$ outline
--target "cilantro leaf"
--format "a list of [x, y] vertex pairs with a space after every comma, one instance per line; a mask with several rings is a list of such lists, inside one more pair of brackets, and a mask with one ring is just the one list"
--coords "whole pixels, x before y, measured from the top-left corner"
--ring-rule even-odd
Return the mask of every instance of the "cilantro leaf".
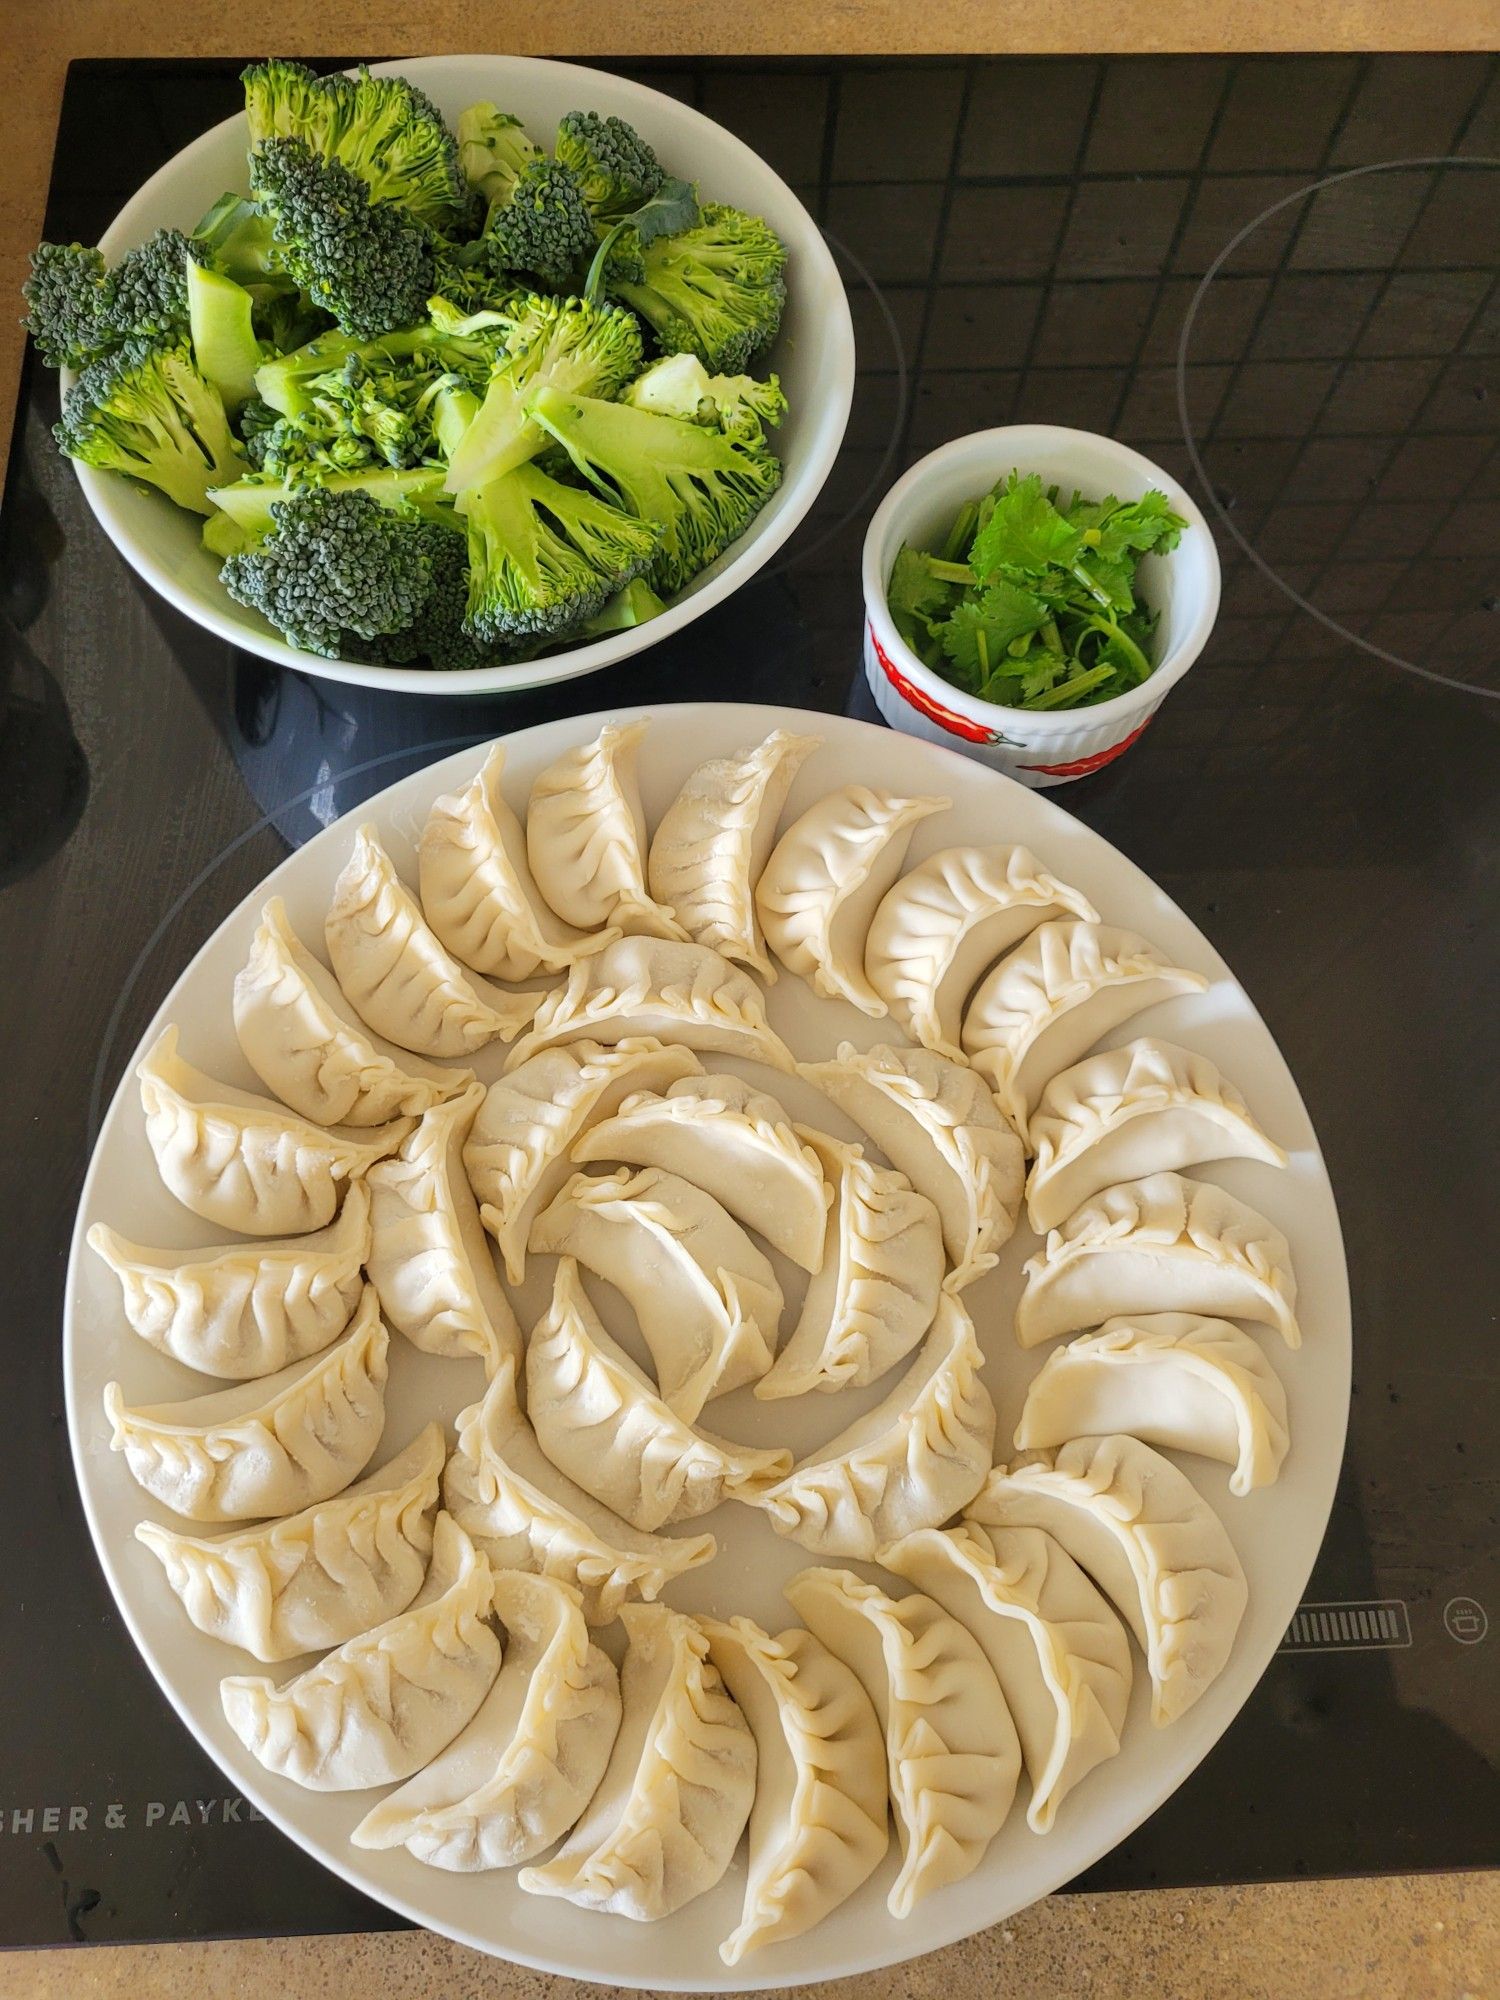
[[989, 580], [1006, 569], [1037, 575], [1054, 566], [1070, 567], [1082, 544], [1082, 532], [1057, 511], [1036, 474], [1023, 478], [1012, 472], [1003, 491], [997, 492], [993, 509], [976, 536], [970, 555], [970, 564], [979, 578]]
[[949, 614], [959, 594], [959, 586], [932, 573], [933, 557], [928, 553], [903, 545], [895, 559], [887, 585], [886, 602], [900, 636], [921, 657], [927, 660], [933, 651], [932, 624]]
[[1116, 502], [1112, 510], [1093, 525], [1098, 535], [1097, 548], [1105, 561], [1121, 561], [1131, 553], [1140, 554], [1156, 548], [1164, 552], [1175, 548], [1186, 522], [1172, 510], [1165, 495], [1154, 488], [1136, 502], [1123, 506]]
[[958, 605], [946, 621], [935, 629], [947, 658], [964, 671], [985, 680], [997, 673], [1021, 673], [1021, 662], [1009, 653], [1013, 642], [1037, 632], [1050, 616], [1046, 602], [1007, 579], [1001, 579]]

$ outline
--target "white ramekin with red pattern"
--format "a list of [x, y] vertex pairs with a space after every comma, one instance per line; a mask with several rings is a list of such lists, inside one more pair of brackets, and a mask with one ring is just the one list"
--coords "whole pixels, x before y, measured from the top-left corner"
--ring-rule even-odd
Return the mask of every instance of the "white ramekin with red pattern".
[[[1103, 435], [1032, 423], [993, 429], [958, 438], [917, 462], [892, 489], [874, 516], [865, 539], [862, 564], [865, 669], [876, 704], [891, 726], [945, 744], [1031, 787], [1048, 787], [1087, 775], [1116, 758], [1140, 735], [1164, 698], [1197, 659], [1215, 622], [1220, 598], [1220, 567], [1213, 538], [1200, 510], [1179, 483], [1138, 452]], [[931, 548], [942, 540], [965, 502], [981, 495], [1014, 468], [1095, 500], [1112, 493], [1129, 500], [1157, 487], [1188, 524], [1174, 553], [1144, 557], [1137, 572], [1141, 599], [1159, 613], [1155, 670], [1137, 689], [1102, 703], [1071, 710], [1030, 712], [989, 703], [962, 692], [923, 664], [899, 636], [887, 609], [884, 586], [902, 543]]]

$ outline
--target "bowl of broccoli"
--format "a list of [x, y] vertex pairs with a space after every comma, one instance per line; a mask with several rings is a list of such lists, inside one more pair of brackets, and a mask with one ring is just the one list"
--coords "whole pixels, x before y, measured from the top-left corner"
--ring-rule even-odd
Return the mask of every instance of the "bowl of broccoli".
[[843, 438], [855, 358], [848, 302], [829, 250], [801, 202], [753, 151], [705, 116], [642, 85], [582, 67], [516, 56], [422, 58], [326, 77], [287, 59], [253, 62], [244, 73], [246, 109], [176, 154], [126, 206], [96, 247], [43, 243], [25, 285], [28, 322], [42, 359], [62, 371], [64, 398], [57, 434], [99, 523], [132, 567], [180, 611], [240, 648], [329, 679], [432, 694], [511, 691], [600, 670], [678, 630], [745, 583], [790, 535], [821, 489]]

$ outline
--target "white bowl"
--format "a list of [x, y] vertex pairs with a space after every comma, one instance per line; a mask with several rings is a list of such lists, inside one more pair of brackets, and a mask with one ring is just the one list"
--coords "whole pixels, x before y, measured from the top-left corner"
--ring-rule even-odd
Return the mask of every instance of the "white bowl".
[[[780, 375], [790, 406], [776, 443], [786, 471], [781, 487], [745, 533], [654, 621], [533, 662], [454, 672], [380, 666], [314, 657], [290, 645], [259, 615], [233, 602], [218, 580], [218, 562], [200, 546], [201, 519], [113, 474], [75, 467], [87, 500], [104, 531], [137, 573], [184, 615], [243, 650], [325, 679], [432, 695], [508, 692], [596, 672], [679, 631], [745, 583], [781, 546], [809, 510], [831, 468], [844, 434], [853, 392], [855, 347], [848, 301], [830, 251], [802, 202], [753, 150], [703, 114], [639, 83], [585, 67], [516, 56], [474, 55], [406, 59], [372, 66], [376, 74], [403, 75], [427, 91], [451, 123], [468, 103], [489, 99], [513, 111], [541, 138], [572, 108], [620, 115], [636, 126], [674, 172], [701, 185], [704, 195], [764, 216], [788, 248], [788, 304], [769, 363]], [[100, 240], [111, 262], [165, 225], [189, 230], [223, 191], [248, 189], [246, 119], [240, 113], [205, 133], [166, 163], [124, 207]]]
[[[1029, 423], [973, 433], [939, 448], [912, 467], [887, 495], [866, 532], [862, 564], [865, 670], [876, 705], [891, 726], [962, 752], [1032, 787], [1050, 787], [1093, 772], [1120, 755], [1140, 735], [1164, 698], [1197, 659], [1215, 622], [1220, 598], [1220, 567], [1213, 538], [1201, 511], [1179, 483], [1141, 454], [1107, 436], [1061, 427]], [[925, 665], [900, 636], [886, 606], [886, 586], [896, 554], [904, 543], [930, 548], [948, 531], [964, 503], [984, 493], [1013, 468], [1095, 499], [1110, 493], [1132, 500], [1157, 487], [1188, 524], [1175, 552], [1145, 555], [1138, 571], [1143, 600], [1159, 612], [1154, 672], [1140, 686], [1111, 700], [1071, 710], [1030, 712], [987, 702], [961, 691]]]

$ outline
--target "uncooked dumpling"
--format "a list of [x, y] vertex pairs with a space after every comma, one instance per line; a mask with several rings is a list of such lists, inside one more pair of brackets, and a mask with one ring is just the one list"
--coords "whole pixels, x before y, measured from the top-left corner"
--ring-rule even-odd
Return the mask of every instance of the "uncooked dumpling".
[[875, 908], [900, 871], [917, 822], [950, 806], [947, 798], [903, 798], [851, 784], [829, 793], [791, 825], [772, 851], [756, 889], [756, 908], [766, 940], [787, 969], [807, 980], [821, 997], [846, 1000], [877, 1018], [886, 1012], [886, 1003], [864, 973], [865, 943]]
[[690, 776], [657, 827], [649, 853], [649, 886], [654, 897], [672, 909], [693, 940], [749, 967], [769, 982], [777, 978], [755, 913], [754, 892], [773, 843], [781, 810], [799, 768], [822, 741], [777, 729], [758, 746], [703, 763]]
[[965, 1002], [985, 970], [1044, 921], [1070, 916], [1097, 921], [1097, 913], [1083, 895], [1052, 876], [1024, 846], [961, 847], [942, 849], [898, 880], [882, 899], [871, 922], [865, 949], [865, 972], [900, 1027], [915, 1040], [955, 1061], [963, 1059], [960, 1037]]
[[531, 1249], [572, 1258], [617, 1289], [632, 1308], [655, 1367], [659, 1392], [667, 1407], [685, 1423], [693, 1423], [706, 1403], [761, 1376], [770, 1364], [777, 1342], [783, 1297], [770, 1263], [717, 1200], [677, 1176], [652, 1168], [606, 1176], [573, 1175], [532, 1227]]
[[524, 1281], [530, 1225], [572, 1172], [571, 1149], [594, 1122], [609, 1118], [627, 1095], [658, 1090], [700, 1069], [691, 1051], [642, 1036], [607, 1047], [585, 1040], [539, 1051], [490, 1086], [464, 1146], [464, 1166], [479, 1202], [482, 1224], [495, 1237], [512, 1284]]
[[358, 829], [350, 859], [336, 882], [325, 924], [326, 945], [340, 986], [362, 1020], [396, 1046], [430, 1057], [465, 1058], [495, 1039], [511, 1040], [533, 1019], [540, 995], [506, 991], [470, 976], [438, 940], [381, 844], [375, 826], [367, 824]]
[[986, 1655], [968, 1630], [930, 1598], [916, 1591], [899, 1600], [845, 1570], [813, 1568], [802, 1571], [786, 1585], [784, 1595], [817, 1638], [855, 1673], [871, 1700], [884, 1733], [890, 1796], [904, 1861], [886, 1901], [892, 1916], [903, 1920], [926, 1895], [970, 1875], [1010, 1813], [1021, 1767], [1021, 1751], [1010, 1711]]
[[1176, 996], [1204, 991], [1210, 982], [1197, 972], [1171, 966], [1156, 948], [1133, 932], [1082, 920], [1045, 922], [984, 977], [964, 1012], [961, 1041], [964, 1053], [989, 1083], [1002, 1110], [1024, 1137], [1032, 1111], [1046, 1083], [1136, 1013]]
[[1031, 1788], [1027, 1822], [1036, 1834], [1050, 1831], [1062, 1800], [1092, 1769], [1118, 1752], [1133, 1678], [1129, 1639], [1107, 1602], [1060, 1543], [1038, 1528], [984, 1528], [971, 1519], [950, 1530], [919, 1532], [883, 1553], [882, 1562], [931, 1596], [974, 1635], [991, 1663], [1018, 1731]]
[[516, 1364], [507, 1357], [486, 1390], [483, 1402], [462, 1412], [457, 1421], [458, 1444], [443, 1477], [443, 1503], [498, 1570], [524, 1570], [562, 1580], [580, 1591], [585, 1615], [591, 1623], [609, 1624], [629, 1597], [654, 1600], [673, 1578], [710, 1561], [717, 1549], [713, 1535], [662, 1536], [640, 1532], [557, 1469], [542, 1452], [516, 1397]]
[[230, 1676], [221, 1682], [221, 1706], [233, 1733], [267, 1770], [314, 1791], [349, 1791], [398, 1782], [424, 1767], [463, 1729], [483, 1701], [500, 1667], [501, 1645], [489, 1623], [494, 1584], [489, 1564], [446, 1513], [436, 1516], [432, 1564], [420, 1594], [407, 1610], [344, 1645], [281, 1687], [263, 1676]]
[[628, 1641], [620, 1678], [623, 1716], [605, 1775], [584, 1818], [550, 1864], [523, 1869], [517, 1879], [522, 1889], [639, 1921], [662, 1919], [714, 1886], [728, 1869], [756, 1792], [756, 1746], [749, 1727], [708, 1656], [708, 1641], [696, 1621], [665, 1606], [625, 1604], [620, 1613]]
[[984, 1361], [967, 1314], [955, 1293], [944, 1290], [932, 1329], [912, 1366], [880, 1404], [755, 1497], [776, 1530], [819, 1555], [874, 1558], [883, 1546], [919, 1528], [937, 1525], [959, 1511], [978, 1490], [991, 1463], [996, 1420], [993, 1402], [979, 1375]]
[[1218, 1517], [1174, 1464], [1133, 1437], [1080, 1437], [1054, 1452], [1028, 1454], [993, 1472], [968, 1511], [988, 1530], [1043, 1529], [1060, 1543], [1119, 1608], [1146, 1656], [1153, 1685], [1153, 1720], [1161, 1726], [1179, 1717], [1196, 1702], [1226, 1664], [1245, 1607], [1248, 1590], [1239, 1559]]
[[493, 980], [523, 981], [540, 972], [561, 972], [578, 957], [609, 943], [610, 932], [581, 933], [562, 923], [546, 905], [531, 875], [522, 826], [500, 791], [505, 752], [499, 742], [492, 745], [480, 770], [460, 794], [439, 796], [433, 803], [418, 847], [419, 885], [423, 913], [441, 943], [463, 964]]
[[545, 997], [530, 1031], [509, 1054], [505, 1070], [512, 1072], [542, 1049], [589, 1038], [607, 1046], [646, 1036], [685, 1047], [760, 1061], [785, 1072], [795, 1068], [793, 1057], [768, 1024], [763, 994], [752, 978], [704, 946], [628, 935], [572, 967], [565, 987]]
[[609, 1120], [595, 1123], [572, 1149], [580, 1162], [608, 1161], [665, 1169], [701, 1189], [805, 1270], [816, 1273], [822, 1261], [826, 1218], [832, 1197], [817, 1155], [800, 1138], [779, 1102], [738, 1077], [721, 1074], [686, 1077], [669, 1085], [664, 1094], [644, 1089], [630, 1096]]
[[132, 1476], [156, 1500], [184, 1518], [201, 1522], [234, 1522], [296, 1512], [333, 1496], [350, 1484], [372, 1455], [383, 1431], [388, 1335], [380, 1320], [373, 1289], [367, 1286], [351, 1327], [341, 1340], [314, 1358], [273, 1375], [179, 1403], [127, 1408], [118, 1382], [107, 1384], [102, 1402], [112, 1428], [110, 1448], [123, 1453]]
[[764, 1945], [802, 1935], [852, 1894], [878, 1866], [888, 1846], [884, 1739], [873, 1706], [854, 1673], [809, 1632], [795, 1628], [772, 1637], [746, 1617], [703, 1621], [712, 1659], [751, 1726], [757, 1749], [756, 1794], [750, 1817], [748, 1878], [741, 1922], [720, 1947], [720, 1957], [730, 1967]]
[[325, 1128], [300, 1119], [277, 1102], [220, 1082], [191, 1066], [177, 1052], [177, 1029], [168, 1026], [136, 1069], [148, 1138], [165, 1186], [191, 1211], [215, 1225], [253, 1236], [284, 1236], [321, 1230], [334, 1218], [342, 1188], [396, 1148], [412, 1127], [408, 1118], [369, 1130]]
[[915, 1348], [934, 1320], [946, 1268], [940, 1222], [935, 1206], [896, 1171], [866, 1160], [861, 1148], [800, 1127], [801, 1136], [837, 1187], [820, 1269], [807, 1288], [800, 1320], [770, 1369], [755, 1385], [756, 1397], [766, 1400], [870, 1384]]
[[1296, 1286], [1286, 1239], [1267, 1219], [1219, 1187], [1169, 1172], [1106, 1189], [1050, 1234], [1043, 1248], [1027, 1261], [1014, 1329], [1023, 1348], [1100, 1324], [1114, 1315], [1179, 1311], [1260, 1322], [1279, 1329], [1289, 1348], [1301, 1345], [1295, 1312]]
[[432, 1422], [404, 1452], [335, 1497], [293, 1516], [211, 1538], [190, 1537], [152, 1522], [139, 1523], [134, 1534], [156, 1556], [193, 1624], [208, 1636], [244, 1649], [263, 1662], [274, 1663], [337, 1646], [404, 1610], [420, 1589], [428, 1566], [445, 1452], [441, 1426]]
[[643, 720], [628, 724], [606, 723], [594, 741], [569, 751], [542, 772], [532, 787], [526, 817], [527, 853], [534, 881], [554, 913], [583, 932], [613, 925], [626, 932], [682, 941], [688, 935], [669, 906], [654, 900], [646, 885], [646, 826], [635, 770], [637, 753], [649, 724]]
[[498, 1277], [462, 1160], [463, 1146], [486, 1091], [475, 1081], [462, 1094], [427, 1113], [393, 1158], [383, 1162], [368, 1176], [372, 1207], [372, 1242], [367, 1268], [389, 1323], [425, 1352], [461, 1359], [477, 1356], [492, 1374], [505, 1354], [520, 1358], [524, 1340]]
[[1278, 1168], [1286, 1164], [1287, 1154], [1259, 1128], [1240, 1094], [1207, 1057], [1160, 1040], [1143, 1037], [1121, 1048], [1096, 1054], [1051, 1078], [1029, 1122], [1029, 1138], [1036, 1157], [1027, 1184], [1028, 1219], [1039, 1235], [1060, 1226], [1074, 1210], [1104, 1188], [1161, 1171], [1177, 1170], [1229, 1158], [1249, 1158]]
[[955, 1283], [961, 1287], [994, 1266], [997, 1251], [1014, 1232], [1024, 1184], [1024, 1151], [1015, 1133], [999, 1114], [986, 1088], [972, 1070], [925, 1049], [878, 1046], [861, 1051], [844, 1042], [834, 1060], [799, 1065], [800, 1072], [863, 1129], [898, 1170], [937, 1206]]
[[471, 1721], [436, 1760], [373, 1808], [350, 1835], [355, 1847], [384, 1850], [404, 1844], [414, 1858], [431, 1866], [463, 1872], [514, 1867], [534, 1858], [565, 1834], [585, 1809], [605, 1771], [622, 1712], [614, 1663], [590, 1638], [577, 1592], [558, 1580], [504, 1570], [494, 1577], [494, 1608], [507, 1633], [503, 1662], [493, 1685]]
[[309, 953], [293, 931], [280, 897], [266, 902], [248, 959], [233, 983], [233, 1015], [238, 1039], [245, 1057], [267, 1088], [300, 1115], [323, 1125], [375, 1126], [402, 1115], [418, 1115], [465, 1086], [468, 1073], [441, 1070], [388, 1044], [360, 1021], [330, 972]]
[[91, 1226], [86, 1240], [121, 1282], [124, 1314], [135, 1333], [152, 1346], [201, 1373], [232, 1381], [264, 1377], [323, 1350], [348, 1324], [362, 1291], [362, 1266], [370, 1245], [369, 1196], [364, 1182], [352, 1183], [336, 1220], [324, 1230], [286, 1240], [217, 1245], [195, 1251], [149, 1248], [132, 1243], [100, 1223]]
[[1124, 1433], [1157, 1447], [1205, 1456], [1231, 1465], [1230, 1490], [1239, 1496], [1275, 1481], [1289, 1446], [1285, 1389], [1256, 1340], [1225, 1320], [1171, 1312], [1112, 1318], [1094, 1335], [1082, 1336], [1053, 1352], [1030, 1384], [1014, 1440], [1018, 1449], [1055, 1447], [1077, 1437]]
[[702, 1515], [728, 1497], [751, 1501], [791, 1469], [788, 1450], [746, 1447], [689, 1427], [669, 1410], [643, 1372], [605, 1332], [583, 1290], [574, 1261], [559, 1260], [551, 1309], [533, 1331], [527, 1354], [527, 1407], [539, 1444], [552, 1463], [638, 1529], [649, 1531]]

